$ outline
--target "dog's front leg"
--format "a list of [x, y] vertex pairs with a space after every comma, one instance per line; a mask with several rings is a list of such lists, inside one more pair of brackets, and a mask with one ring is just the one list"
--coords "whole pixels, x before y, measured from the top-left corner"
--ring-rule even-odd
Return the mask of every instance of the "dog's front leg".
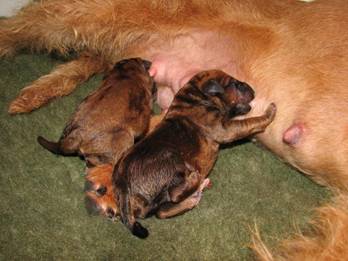
[[95, 74], [108, 70], [109, 66], [106, 62], [99, 57], [86, 55], [85, 54], [74, 60], [58, 66], [50, 74], [43, 76], [22, 90], [18, 96], [9, 106], [8, 112], [12, 114], [22, 113], [26, 113], [36, 109], [46, 104], [52, 99], [70, 94], [78, 85], [83, 83]]
[[257, 117], [248, 118], [241, 120], [231, 120], [224, 124], [224, 127], [220, 128], [219, 130], [215, 130], [211, 135], [216, 142], [221, 143], [227, 143], [232, 142], [239, 139], [244, 138], [257, 133], [264, 131], [267, 126], [272, 122], [275, 116], [276, 112], [276, 106], [272, 102], [268, 107], [264, 115]]

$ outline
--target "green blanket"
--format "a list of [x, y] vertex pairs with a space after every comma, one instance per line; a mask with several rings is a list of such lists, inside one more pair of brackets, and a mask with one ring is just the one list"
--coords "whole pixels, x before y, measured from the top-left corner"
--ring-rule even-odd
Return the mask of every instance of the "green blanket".
[[249, 142], [223, 149], [210, 176], [213, 184], [212, 188], [204, 192], [202, 200], [198, 207], [181, 216], [166, 220], [150, 218], [142, 222], [149, 229], [150, 235], [145, 241], [132, 236], [122, 224], [97, 216], [88, 216], [84, 206], [84, 163], [77, 158], [58, 157], [41, 148], [35, 140], [39, 134], [53, 140], [58, 138], [70, 115], [82, 99], [99, 84], [101, 77], [97, 76], [82, 86], [70, 96], [59, 99], [30, 114], [15, 116], [7, 115], [7, 109], [10, 101], [16, 97], [20, 89], [39, 77], [47, 73], [59, 62], [43, 55], [20, 55], [12, 59], [0, 59], [1, 118], [0, 123], [0, 190], [1, 194], [0, 217], [0, 260], [250, 260], [253, 254], [248, 248], [251, 237], [251, 229], [256, 224], [262, 233], [266, 243], [275, 248], [278, 241], [291, 235], [297, 226], [308, 230], [307, 222], [313, 214], [313, 209], [329, 199], [327, 191], [283, 163], [267, 151]]

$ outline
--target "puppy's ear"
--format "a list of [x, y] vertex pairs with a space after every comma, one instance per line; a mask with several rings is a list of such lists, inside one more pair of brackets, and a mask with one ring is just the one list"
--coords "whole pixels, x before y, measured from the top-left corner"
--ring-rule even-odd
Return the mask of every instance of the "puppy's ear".
[[203, 89], [202, 89], [205, 94], [211, 95], [213, 96], [218, 94], [222, 94], [224, 93], [224, 89], [217, 81], [213, 80], [209, 80], [208, 82], [204, 84]]

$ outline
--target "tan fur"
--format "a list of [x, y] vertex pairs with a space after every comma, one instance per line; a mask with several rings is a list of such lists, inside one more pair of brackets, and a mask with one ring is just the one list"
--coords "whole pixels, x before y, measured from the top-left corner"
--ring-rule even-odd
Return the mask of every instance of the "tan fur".
[[260, 235], [257, 230], [253, 242], [253, 248], [257, 254], [257, 260], [268, 261], [298, 260], [305, 261], [336, 261], [345, 260], [348, 256], [348, 249], [347, 245], [348, 239], [348, 195], [340, 195], [333, 200], [333, 203], [322, 207], [317, 210], [317, 217], [312, 223], [312, 230], [306, 234], [299, 234], [293, 238], [283, 242], [280, 248], [276, 252], [275, 254], [271, 254], [267, 247], [261, 242]]
[[[106, 61], [97, 56], [91, 56], [83, 53], [80, 57], [65, 64], [60, 65], [49, 74], [44, 76], [43, 76], [25, 88], [24, 88], [19, 95], [23, 98], [20, 100], [14, 100], [9, 107], [9, 113], [13, 114], [17, 113], [24, 112], [29, 105], [33, 109], [39, 108], [54, 98], [70, 94], [78, 85], [84, 82], [97, 73], [103, 72], [112, 68], [104, 62]], [[41, 93], [38, 97], [37, 93]]]
[[[254, 114], [260, 113], [272, 101], [277, 104], [278, 113], [274, 122], [258, 139], [280, 157], [302, 171], [310, 175], [315, 181], [342, 191], [348, 191], [348, 119], [346, 110], [348, 103], [347, 73], [348, 69], [348, 30], [348, 2], [344, 0], [319, 0], [309, 3], [290, 0], [241, 0], [221, 1], [200, 0], [186, 1], [182, 0], [170, 1], [74, 0], [49, 0], [31, 5], [12, 18], [0, 21], [0, 55], [10, 55], [25, 47], [34, 50], [57, 50], [65, 54], [71, 48], [79, 52], [86, 51], [94, 55], [99, 55], [108, 63], [128, 56], [140, 56], [152, 61], [157, 81], [172, 86], [175, 91], [198, 70], [219, 68], [252, 85], [257, 94], [254, 104]], [[53, 97], [64, 95], [54, 90], [57, 86], [43, 84], [28, 96], [33, 102], [27, 101], [27, 94], [32, 88], [25, 89], [15, 101], [16, 107], [11, 112], [28, 112], [40, 105], [35, 100], [44, 103]], [[299, 122], [305, 125], [304, 137], [294, 146], [288, 146], [282, 142], [283, 132], [293, 124]], [[342, 221], [348, 224], [348, 218], [341, 217]]]
[[[87, 199], [91, 200], [90, 204], [93, 204], [99, 214], [112, 218], [119, 215], [118, 204], [115, 200], [112, 184], [111, 175], [112, 177], [113, 165], [111, 164], [103, 164], [105, 165], [100, 165], [92, 168], [88, 168], [87, 171], [86, 180], [92, 184], [93, 190], [86, 191], [86, 195]], [[95, 193], [99, 188], [105, 188], [106, 190], [104, 194], [102, 195]]]

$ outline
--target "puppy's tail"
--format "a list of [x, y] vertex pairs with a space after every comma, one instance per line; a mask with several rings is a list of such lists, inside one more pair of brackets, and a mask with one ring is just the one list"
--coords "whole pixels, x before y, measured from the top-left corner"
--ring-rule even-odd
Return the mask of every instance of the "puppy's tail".
[[139, 222], [137, 222], [134, 216], [131, 206], [130, 200], [128, 194], [123, 191], [119, 195], [119, 202], [120, 214], [122, 222], [131, 232], [134, 235], [139, 238], [144, 239], [149, 236], [148, 230], [142, 226]]
[[64, 155], [67, 153], [65, 153], [61, 150], [60, 145], [58, 142], [52, 142], [47, 140], [41, 136], [38, 136], [37, 140], [40, 145], [54, 154], [60, 155]]

